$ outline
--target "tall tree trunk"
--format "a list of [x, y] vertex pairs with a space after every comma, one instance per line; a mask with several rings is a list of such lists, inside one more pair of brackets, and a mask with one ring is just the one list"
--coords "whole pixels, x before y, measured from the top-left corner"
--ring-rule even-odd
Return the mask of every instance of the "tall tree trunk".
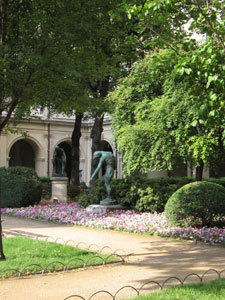
[[0, 6], [0, 45], [3, 45], [5, 41], [6, 37], [7, 20], [7, 14], [8, 0], [3, 0]]
[[[0, 260], [5, 260], [6, 258], [3, 252], [2, 236], [2, 229], [1, 214], [1, 210], [0, 213]], [[0, 180], [0, 211], [1, 209], [1, 187], [2, 189], [1, 184], [1, 177]]]
[[83, 115], [83, 113], [77, 113], [76, 116], [74, 126], [74, 128], [71, 139], [72, 139], [72, 157], [71, 176], [71, 180], [73, 184], [73, 185], [77, 186], [80, 184], [79, 173], [80, 155], [79, 151], [80, 147], [81, 127]]
[[223, 136], [224, 132], [224, 129], [220, 128], [218, 130], [218, 153], [217, 170], [217, 177], [219, 178], [224, 176], [225, 164], [225, 153], [224, 140]]
[[196, 168], [196, 181], [202, 181], [203, 173], [203, 169], [204, 165], [203, 161], [200, 161], [199, 167], [198, 165]]
[[[101, 136], [101, 134], [103, 130], [103, 122], [104, 116], [101, 116], [97, 114], [95, 117], [94, 124], [91, 131], [92, 145], [91, 149], [92, 153], [92, 157], [93, 157], [93, 153], [100, 150]], [[94, 171], [96, 166], [95, 165], [93, 161], [92, 160], [91, 169], [91, 175]]]
[[[91, 170], [91, 174], [93, 173], [96, 167], [95, 163], [93, 160], [93, 153], [96, 151], [100, 150], [101, 136], [101, 134], [103, 130], [103, 122], [104, 116], [101, 112], [97, 112], [95, 116], [95, 120], [92, 129], [91, 133], [92, 145], [91, 149], [92, 151]], [[107, 77], [101, 82], [97, 84], [99, 85], [93, 88], [92, 89], [94, 96], [99, 95], [99, 97], [103, 102], [104, 100], [104, 99], [107, 95], [109, 91], [109, 78]], [[95, 180], [96, 182], [97, 174], [96, 176], [92, 181], [92, 185], [95, 185]]]
[[[6, 34], [7, 16], [7, 12], [8, 0], [4, 0], [6, 1], [2, 1], [0, 8], [0, 46], [3, 46], [5, 42]], [[5, 260], [6, 258], [3, 252], [2, 234], [2, 230], [1, 211], [1, 177], [0, 180], [0, 260]], [[4, 95], [0, 93], [0, 97], [1, 103], [2, 103]], [[5, 126], [0, 126], [0, 136], [4, 127]], [[2, 84], [0, 90], [3, 91], [3, 87]], [[2, 75], [3, 77], [2, 71], [0, 74], [0, 79]], [[2, 111], [1, 112], [2, 114]]]
[[1, 217], [1, 213], [0, 215], [0, 230], [1, 234], [0, 243], [0, 260], [6, 260], [6, 258], [3, 251], [2, 235], [2, 226]]

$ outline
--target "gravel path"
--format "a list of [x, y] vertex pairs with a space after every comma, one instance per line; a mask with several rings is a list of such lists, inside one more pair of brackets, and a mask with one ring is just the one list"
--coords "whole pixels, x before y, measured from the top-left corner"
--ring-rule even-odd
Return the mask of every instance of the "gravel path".
[[[63, 241], [73, 240], [82, 247], [86, 248], [91, 244], [91, 250], [95, 250], [103, 248], [106, 253], [117, 250], [121, 253], [132, 254], [129, 259], [125, 264], [108, 265], [61, 273], [46, 275], [35, 275], [25, 278], [21, 278], [5, 279], [0, 281], [0, 300], [63, 300], [67, 297], [73, 295], [80, 295], [86, 299], [99, 290], [104, 290], [114, 295], [121, 287], [130, 285], [138, 289], [146, 282], [152, 280], [158, 281], [161, 283], [170, 276], [177, 276], [182, 279], [189, 273], [195, 272], [201, 275], [208, 269], [215, 269], [218, 271], [225, 269], [225, 248], [204, 245], [199, 243], [197, 244], [187, 241], [181, 241], [114, 231], [104, 230], [98, 230], [87, 228], [68, 225], [57, 224], [2, 215], [3, 233], [9, 235], [23, 235], [38, 236], [43, 239], [52, 237], [52, 239], [61, 238], [57, 241]], [[116, 299], [122, 299], [136, 295], [135, 289], [127, 288], [122, 290], [117, 294]], [[100, 293], [91, 298], [92, 300], [107, 299], [113, 298], [105, 293]], [[214, 272], [210, 272], [203, 280], [218, 278]], [[76, 296], [69, 299], [81, 299]], [[221, 274], [225, 277], [225, 271]], [[147, 288], [142, 291], [147, 292]]]

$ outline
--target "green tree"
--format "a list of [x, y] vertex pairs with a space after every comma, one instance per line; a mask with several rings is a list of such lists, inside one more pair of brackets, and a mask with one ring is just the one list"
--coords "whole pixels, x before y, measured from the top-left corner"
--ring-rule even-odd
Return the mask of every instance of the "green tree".
[[225, 58], [222, 49], [214, 50], [214, 60], [211, 62], [211, 52], [213, 40], [209, 39], [202, 44], [189, 51], [180, 51], [179, 55], [175, 55], [172, 50], [163, 50], [155, 52], [147, 57], [135, 66], [129, 76], [122, 81], [120, 86], [109, 96], [109, 101], [114, 103], [113, 125], [118, 145], [124, 152], [125, 169], [127, 173], [138, 171], [146, 172], [150, 168], [154, 170], [171, 169], [181, 158], [184, 162], [191, 161], [197, 166], [196, 180], [201, 180], [204, 163], [212, 163], [220, 160], [220, 164], [224, 163], [224, 128], [225, 124], [224, 85], [223, 79], [225, 75], [223, 66]]
[[[133, 61], [139, 56], [143, 54], [143, 49], [139, 46], [143, 43], [139, 39], [139, 34], [137, 24], [129, 19], [126, 13], [113, 14], [122, 2], [118, 0], [114, 1], [108, 1], [98, 0], [85, 2], [77, 0], [78, 7], [80, 8], [79, 14], [71, 12], [69, 21], [72, 26], [67, 26], [71, 41], [74, 46], [71, 51], [70, 58], [75, 62], [73, 71], [69, 77], [77, 84], [77, 88], [71, 88], [71, 96], [67, 96], [67, 99], [60, 101], [55, 100], [51, 104], [53, 109], [58, 111], [69, 112], [73, 109], [76, 113], [76, 118], [75, 125], [72, 136], [72, 150], [74, 163], [72, 163], [72, 181], [78, 185], [79, 173], [79, 167], [78, 155], [74, 156], [78, 151], [79, 147], [80, 129], [81, 128], [77, 121], [81, 122], [80, 116], [85, 112], [88, 112], [94, 123], [91, 131], [92, 145], [92, 152], [99, 150], [100, 146], [104, 115], [108, 110], [107, 105], [104, 100], [110, 90], [114, 88], [118, 78], [127, 73]], [[80, 39], [77, 38], [77, 34], [75, 33], [72, 24], [76, 24], [76, 29], [79, 33]], [[81, 90], [81, 95], [77, 92]], [[84, 94], [82, 97], [82, 90]]]
[[[112, 104], [113, 118], [112, 126], [119, 149], [124, 152], [124, 171], [129, 174], [137, 171], [144, 172], [150, 169], [169, 169], [168, 163], [169, 159], [167, 159], [167, 163], [162, 159], [155, 160], [152, 150], [154, 143], [152, 137], [153, 129], [158, 128], [158, 124], [150, 124], [150, 116], [152, 110], [152, 104], [155, 99], [161, 98], [164, 94], [164, 84], [167, 76], [172, 70], [174, 65], [177, 61], [178, 57], [170, 50], [156, 51], [146, 57], [146, 58], [135, 63], [129, 75], [125, 78], [121, 80], [117, 89], [108, 95], [108, 101]], [[158, 122], [158, 115], [155, 120]], [[151, 116], [154, 117], [154, 113]]]
[[[135, 21], [129, 19], [126, 13], [121, 11], [117, 14], [114, 13], [121, 4], [121, 1], [108, 1], [96, 0], [94, 1], [86, 1], [82, 5], [82, 11], [85, 16], [82, 21], [83, 31], [85, 27], [85, 39], [80, 42], [74, 50], [73, 56], [78, 63], [77, 68], [77, 77], [82, 84], [89, 97], [90, 102], [86, 109], [90, 114], [94, 122], [91, 133], [92, 143], [92, 153], [99, 150], [100, 146], [104, 115], [108, 110], [107, 105], [104, 100], [107, 95], [115, 86], [119, 77], [126, 74], [131, 65], [131, 63], [135, 61], [137, 57], [143, 54], [142, 43], [139, 39], [140, 38], [139, 29]], [[92, 173], [94, 168], [92, 164]]]
[[[77, 83], [72, 79], [75, 71], [75, 61], [72, 52], [75, 46], [75, 42], [81, 38], [82, 32], [76, 31], [76, 24], [71, 25], [72, 20], [70, 12], [73, 11], [73, 22], [77, 7], [78, 1], [69, 1], [17, 0], [13, 1], [5, 0], [1, 0], [0, 3], [0, 135], [8, 125], [11, 120], [16, 121], [24, 117], [29, 118], [31, 110], [39, 106], [51, 105], [55, 101], [54, 105], [69, 98], [75, 98], [75, 91], [79, 94], [80, 89], [77, 89]], [[1, 257], [4, 258], [3, 251]], [[2, 249], [0, 242], [0, 250]]]
[[[172, 54], [168, 56], [168, 50], [154, 53], [135, 66], [129, 76], [123, 80], [120, 86], [109, 98], [114, 104], [114, 128], [117, 141], [124, 153], [127, 173], [139, 169], [145, 171], [150, 167], [154, 169], [171, 168], [173, 163], [179, 157], [186, 161], [188, 159], [195, 162], [197, 169], [197, 179], [201, 181], [203, 164], [207, 162], [218, 164], [218, 160], [224, 162], [224, 39], [225, 32], [224, 15], [224, 2], [219, 1], [195, 0], [164, 0], [160, 1], [152, 0], [143, 1], [138, 4], [131, 0], [124, 0], [122, 8], [130, 17], [139, 20], [146, 32], [154, 33], [155, 39], [149, 42], [154, 47], [170, 49]], [[155, 83], [152, 78], [158, 82], [160, 88], [155, 93]], [[202, 41], [197, 43], [194, 39], [197, 33]], [[160, 76], [161, 69], [165, 75]], [[185, 107], [188, 112], [183, 111]], [[143, 72], [147, 72], [146, 77]]]
[[176, 51], [176, 45], [180, 43], [180, 38], [183, 38], [184, 27], [188, 35], [199, 34], [206, 35], [214, 38], [218, 46], [225, 51], [225, 43], [224, 39], [225, 33], [225, 5], [224, 1], [218, 0], [145, 0], [137, 2], [134, 0], [123, 0], [121, 7], [122, 10], [127, 12], [129, 17], [138, 19], [143, 25], [143, 26], [148, 32], [153, 33], [155, 38], [154, 42], [162, 47], [166, 46]]

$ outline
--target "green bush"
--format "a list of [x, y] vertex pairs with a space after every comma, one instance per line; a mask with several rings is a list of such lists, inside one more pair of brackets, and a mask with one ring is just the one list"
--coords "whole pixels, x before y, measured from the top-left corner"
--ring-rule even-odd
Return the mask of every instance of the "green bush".
[[135, 209], [139, 211], [159, 212], [158, 213], [165, 211], [164, 210], [165, 206], [170, 196], [177, 190], [184, 185], [193, 181], [193, 178], [183, 178], [185, 177], [177, 178], [163, 177], [161, 178], [157, 178], [153, 179], [149, 178], [147, 181], [148, 186], [144, 189], [139, 189], [139, 198], [136, 204]]
[[46, 199], [50, 199], [51, 197], [51, 178], [48, 176], [44, 177], [46, 176], [39, 176], [40, 182], [41, 180], [42, 194], [42, 198]]
[[78, 204], [84, 207], [86, 207], [93, 204], [99, 204], [101, 200], [102, 200], [106, 198], [106, 193], [104, 187], [100, 184], [100, 180], [97, 180], [96, 182], [96, 186], [94, 187], [85, 188], [81, 189], [79, 194], [77, 195], [75, 199]]
[[[194, 178], [182, 177], [177, 177], [147, 178], [139, 176], [131, 176], [121, 179], [112, 179], [111, 184], [112, 192], [112, 196], [117, 202], [125, 207], [130, 209], [134, 209], [143, 212], [143, 211], [158, 212], [163, 212], [166, 204], [168, 200], [176, 190], [189, 183], [194, 182]], [[81, 194], [75, 198], [78, 203], [83, 206], [87, 206], [91, 204], [97, 204], [106, 197], [105, 189], [100, 184], [99, 179], [95, 188], [89, 188], [88, 191], [81, 192]], [[217, 179], [210, 178], [206, 180], [212, 182], [225, 186], [225, 178]]]
[[204, 178], [203, 181], [205, 181], [218, 184], [224, 187], [225, 189], [225, 177], [220, 177], [222, 178]]
[[6, 168], [2, 167], [4, 168], [0, 168], [1, 188], [1, 197], [2, 207], [22, 207], [40, 203], [42, 191], [41, 187], [41, 183], [36, 173], [33, 169], [24, 167], [12, 167]]
[[174, 193], [169, 199], [165, 207], [165, 214], [167, 219], [170, 224], [175, 226], [178, 225], [187, 227], [188, 226], [210, 226], [208, 227], [218, 226], [219, 222], [223, 222], [225, 215], [225, 188], [218, 184], [210, 182], [202, 181], [204, 182], [194, 182], [186, 185], [181, 188]]
[[[154, 179], [150, 178], [146, 178], [139, 176], [132, 176], [121, 179], [113, 179], [111, 182], [112, 194], [112, 198], [116, 200], [118, 204], [120, 204], [127, 208], [134, 209], [141, 211], [162, 212], [169, 197], [178, 189], [185, 184], [193, 181], [193, 178], [160, 178]], [[86, 207], [91, 204], [97, 204], [106, 197], [106, 195], [104, 187], [100, 185], [99, 179], [95, 188], [90, 188], [85, 192], [80, 194], [76, 199], [79, 204]]]
[[112, 182], [112, 189], [114, 197], [118, 202], [126, 207], [140, 211], [163, 212], [166, 203], [169, 197], [178, 189], [182, 186], [194, 180], [191, 178], [172, 178], [168, 177], [156, 178], [145, 178], [138, 176], [121, 179], [118, 179]]
[[70, 202], [74, 202], [74, 201], [78, 202], [78, 196], [81, 194], [85, 194], [85, 192], [87, 189], [86, 185], [82, 183], [78, 186], [74, 186], [73, 184], [68, 183], [67, 192], [69, 199]]
[[140, 197], [139, 193], [139, 189], [143, 188], [144, 189], [148, 188], [147, 187], [147, 186], [145, 178], [143, 178], [136, 176], [131, 176], [126, 178], [120, 179], [113, 179], [111, 184], [112, 192], [112, 197], [120, 204], [125, 207], [134, 209], [136, 204], [136, 203]]

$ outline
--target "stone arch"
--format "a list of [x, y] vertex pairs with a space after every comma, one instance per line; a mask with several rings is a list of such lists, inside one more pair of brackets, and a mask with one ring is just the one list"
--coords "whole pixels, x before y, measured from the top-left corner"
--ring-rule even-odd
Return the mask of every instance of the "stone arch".
[[23, 166], [32, 168], [36, 171], [38, 175], [43, 175], [44, 167], [44, 162], [45, 160], [43, 155], [41, 154], [45, 152], [44, 151], [41, 145], [37, 140], [32, 137], [22, 137], [22, 136], [17, 138], [12, 141], [8, 148], [8, 166]]
[[[69, 179], [70, 181], [71, 175], [71, 169], [72, 151], [72, 144], [70, 139], [62, 139], [58, 141], [56, 141], [58, 142], [54, 145], [52, 150], [51, 157], [53, 157], [53, 154], [56, 146], [60, 146], [65, 151], [67, 158], [67, 163], [66, 170], [67, 176]], [[81, 145], [80, 146], [80, 164], [81, 178], [82, 182], [85, 176], [85, 170], [87, 167], [83, 149]]]
[[58, 142], [58, 146], [62, 148], [65, 152], [66, 156], [66, 173], [69, 180], [70, 182], [71, 176], [71, 169], [72, 153], [72, 149], [71, 142], [67, 140], [65, 140], [63, 141], [59, 143]]
[[110, 143], [106, 140], [101, 140], [100, 147], [100, 151], [109, 151], [113, 153], [113, 148]]

